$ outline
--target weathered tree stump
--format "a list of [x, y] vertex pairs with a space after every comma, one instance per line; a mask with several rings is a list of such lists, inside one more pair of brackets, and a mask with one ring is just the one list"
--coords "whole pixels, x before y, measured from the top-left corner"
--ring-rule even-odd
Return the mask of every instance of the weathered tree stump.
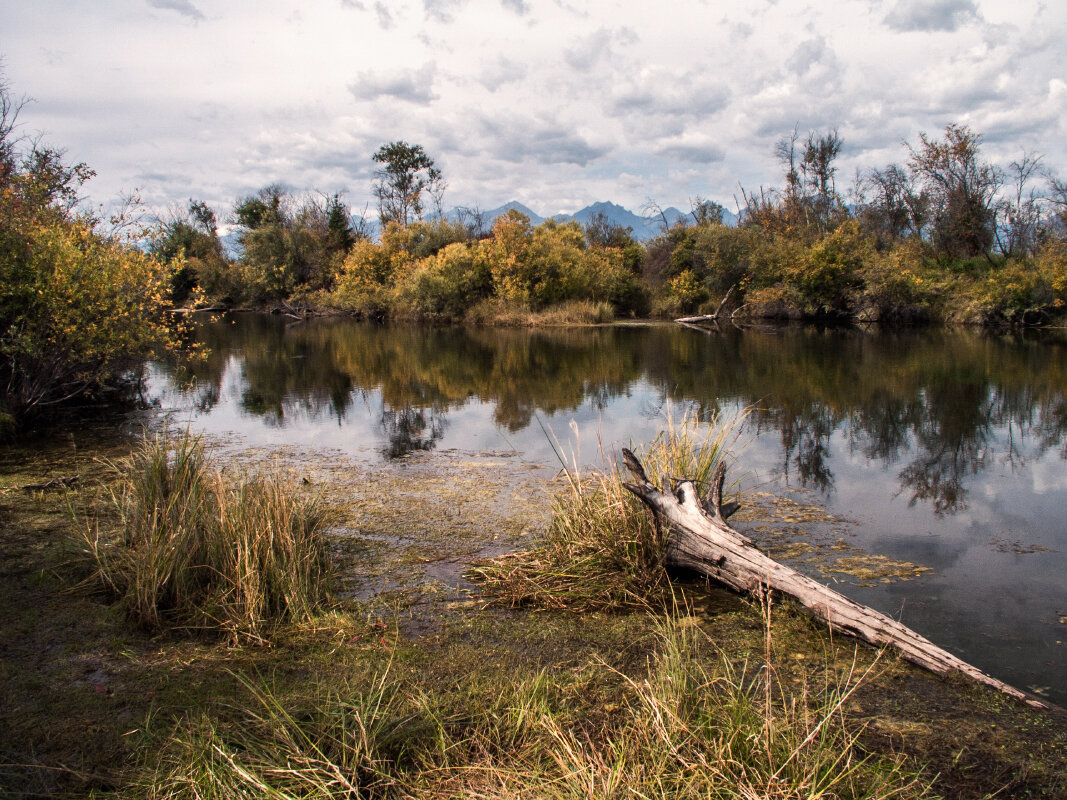
[[878, 647], [889, 645], [897, 649], [904, 659], [941, 675], [955, 670], [1038, 708], [1049, 708], [1045, 703], [985, 673], [941, 648], [889, 616], [856, 602], [762, 553], [751, 541], [732, 528], [725, 519], [739, 507], [736, 503], [722, 504], [722, 489], [725, 476], [725, 464], [719, 464], [707, 496], [702, 500], [694, 483], [689, 480], [676, 481], [672, 491], [663, 491], [650, 482], [639, 460], [629, 450], [623, 449], [624, 462], [637, 482], [624, 485], [651, 509], [658, 524], [665, 526], [667, 533], [666, 564], [691, 569], [742, 593], [756, 593], [766, 588], [791, 596], [836, 632], [854, 637]]

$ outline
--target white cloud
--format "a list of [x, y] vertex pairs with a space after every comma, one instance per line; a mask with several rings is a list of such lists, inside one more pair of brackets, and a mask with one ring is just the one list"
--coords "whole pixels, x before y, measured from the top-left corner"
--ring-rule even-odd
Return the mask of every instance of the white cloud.
[[171, 10], [197, 21], [205, 19], [203, 13], [189, 0], [146, 0], [151, 7], [167, 10]]
[[885, 17], [885, 22], [890, 28], [900, 31], [955, 31], [961, 26], [978, 18], [978, 10], [973, 0], [899, 0]]
[[370, 71], [361, 73], [353, 83], [349, 84], [348, 89], [357, 100], [366, 101], [385, 99], [393, 99], [410, 103], [423, 104], [430, 103], [438, 97], [433, 90], [436, 66], [431, 62], [416, 70], [403, 70], [381, 73]]

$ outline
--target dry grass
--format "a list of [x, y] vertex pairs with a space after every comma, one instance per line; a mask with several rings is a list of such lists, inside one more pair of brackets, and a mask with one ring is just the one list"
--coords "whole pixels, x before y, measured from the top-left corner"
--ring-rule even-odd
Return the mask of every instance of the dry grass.
[[[208, 465], [202, 440], [188, 435], [172, 438], [165, 433], [146, 438], [139, 450], [119, 465], [119, 486], [109, 496], [111, 514], [88, 514], [82, 533], [100, 581], [122, 600], [132, 621], [149, 630], [173, 627], [222, 630], [234, 638], [259, 639], [273, 623], [307, 620], [323, 605], [329, 571], [325, 538], [326, 508], [314, 497], [304, 497], [277, 475], [241, 476], [233, 480]], [[115, 526], [101, 521], [117, 517]]]
[[490, 299], [477, 304], [468, 311], [465, 317], [466, 323], [483, 326], [510, 327], [558, 327], [592, 325], [612, 322], [615, 318], [615, 313], [610, 303], [584, 300], [573, 300], [538, 311], [533, 310], [496, 300]]
[[[577, 456], [568, 463], [556, 446], [568, 479], [567, 487], [554, 498], [553, 521], [544, 540], [536, 548], [509, 554], [475, 566], [467, 575], [482, 585], [486, 594], [498, 602], [512, 606], [525, 605], [586, 610], [647, 604], [652, 599], [663, 598], [666, 584], [665, 555], [666, 541], [643, 505], [623, 486], [626, 480], [615, 463], [604, 471], [583, 477]], [[744, 414], [729, 418], [715, 417], [702, 423], [691, 413], [676, 422], [668, 415], [666, 431], [637, 453], [652, 481], [661, 485], [673, 478], [685, 477], [704, 487], [710, 480], [717, 464], [736, 441]]]
[[[711, 646], [691, 617], [672, 617], [659, 624], [659, 645], [644, 677], [621, 677], [611, 713], [590, 725], [591, 702], [574, 697], [543, 672], [517, 681], [501, 675], [498, 701], [457, 713], [447, 699], [409, 689], [390, 679], [387, 671], [348, 701], [335, 697], [300, 711], [289, 711], [266, 685], [246, 683], [254, 699], [222, 722], [202, 714], [183, 720], [126, 795], [153, 800], [235, 798], [469, 797], [474, 798], [677, 798], [681, 800], [792, 800], [818, 798], [885, 799], [930, 797], [929, 788], [900, 758], [878, 758], [864, 754], [858, 744], [859, 731], [848, 723], [844, 707], [871, 671], [848, 669], [819, 686], [792, 694], [783, 690], [768, 662], [754, 670], [734, 665], [723, 653], [706, 658]], [[612, 671], [602, 663], [592, 663], [588, 669]]]

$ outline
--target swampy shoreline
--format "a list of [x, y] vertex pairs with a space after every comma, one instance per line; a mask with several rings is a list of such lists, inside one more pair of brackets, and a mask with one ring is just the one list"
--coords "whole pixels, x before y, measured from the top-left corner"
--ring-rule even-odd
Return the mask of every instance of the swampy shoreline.
[[[325, 703], [360, 696], [387, 680], [400, 713], [381, 762], [401, 764], [388, 780], [369, 767], [362, 790], [370, 796], [499, 796], [520, 777], [507, 756], [534, 747], [549, 763], [574, 742], [596, 743], [611, 739], [634, 708], [638, 688], [656, 680], [670, 642], [686, 641], [691, 661], [712, 672], [728, 664], [743, 677], [774, 673], [777, 694], [805, 698], [874, 668], [842, 701], [835, 715], [854, 737], [856, 754], [903, 759], [904, 768], [931, 785], [922, 796], [1059, 798], [1067, 795], [1067, 712], [1038, 711], [962, 678], [942, 679], [829, 634], [784, 603], [767, 608], [681, 577], [675, 580], [673, 608], [604, 613], [502, 608], [489, 603], [462, 576], [473, 560], [528, 546], [544, 534], [558, 477], [498, 452], [415, 453], [400, 464], [360, 465], [330, 452], [252, 451], [237, 442], [215, 442], [218, 457], [236, 465], [270, 462], [300, 485], [318, 491], [336, 513], [329, 554], [338, 574], [332, 606], [312, 623], [283, 628], [266, 644], [242, 644], [174, 631], [151, 635], [131, 627], [122, 610], [92, 583], [74, 517], [115, 485], [114, 464], [129, 453], [138, 435], [102, 422], [0, 450], [0, 727], [0, 793], [7, 797], [150, 797], [161, 764], [181, 765], [177, 752], [193, 731], [239, 728], [248, 710], [263, 709], [264, 694], [297, 721]], [[500, 702], [524, 685], [564, 738], [509, 740], [520, 727], [514, 706]], [[422, 745], [434, 725], [448, 730], [458, 744], [429, 762]], [[24, 490], [20, 486], [76, 475], [74, 487]], [[497, 728], [477, 721], [488, 708]]]

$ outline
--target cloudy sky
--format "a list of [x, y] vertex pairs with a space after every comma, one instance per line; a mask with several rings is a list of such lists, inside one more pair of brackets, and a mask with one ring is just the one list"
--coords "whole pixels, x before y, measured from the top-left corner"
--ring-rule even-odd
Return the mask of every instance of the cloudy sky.
[[224, 212], [240, 197], [274, 181], [296, 190], [341, 191], [357, 211], [369, 202], [375, 150], [396, 139], [422, 144], [449, 180], [446, 205], [494, 206], [516, 198], [541, 214], [574, 211], [596, 200], [613, 200], [636, 211], [650, 198], [685, 209], [696, 194], [733, 206], [738, 186], [781, 185], [773, 144], [788, 132], [837, 128], [844, 140], [839, 183], [848, 185], [856, 169], [906, 160], [903, 142], [958, 121], [983, 134], [986, 156], [1002, 164], [1034, 150], [1062, 177], [1067, 169], [1067, 4], [1060, 0], [729, 0], [589, 0], [149, 0], [5, 0], [0, 3], [0, 57], [11, 92], [34, 98], [20, 117], [26, 133], [43, 132], [47, 141], [98, 171], [88, 191], [98, 204], [137, 188], [148, 203], [163, 206], [202, 198]]

